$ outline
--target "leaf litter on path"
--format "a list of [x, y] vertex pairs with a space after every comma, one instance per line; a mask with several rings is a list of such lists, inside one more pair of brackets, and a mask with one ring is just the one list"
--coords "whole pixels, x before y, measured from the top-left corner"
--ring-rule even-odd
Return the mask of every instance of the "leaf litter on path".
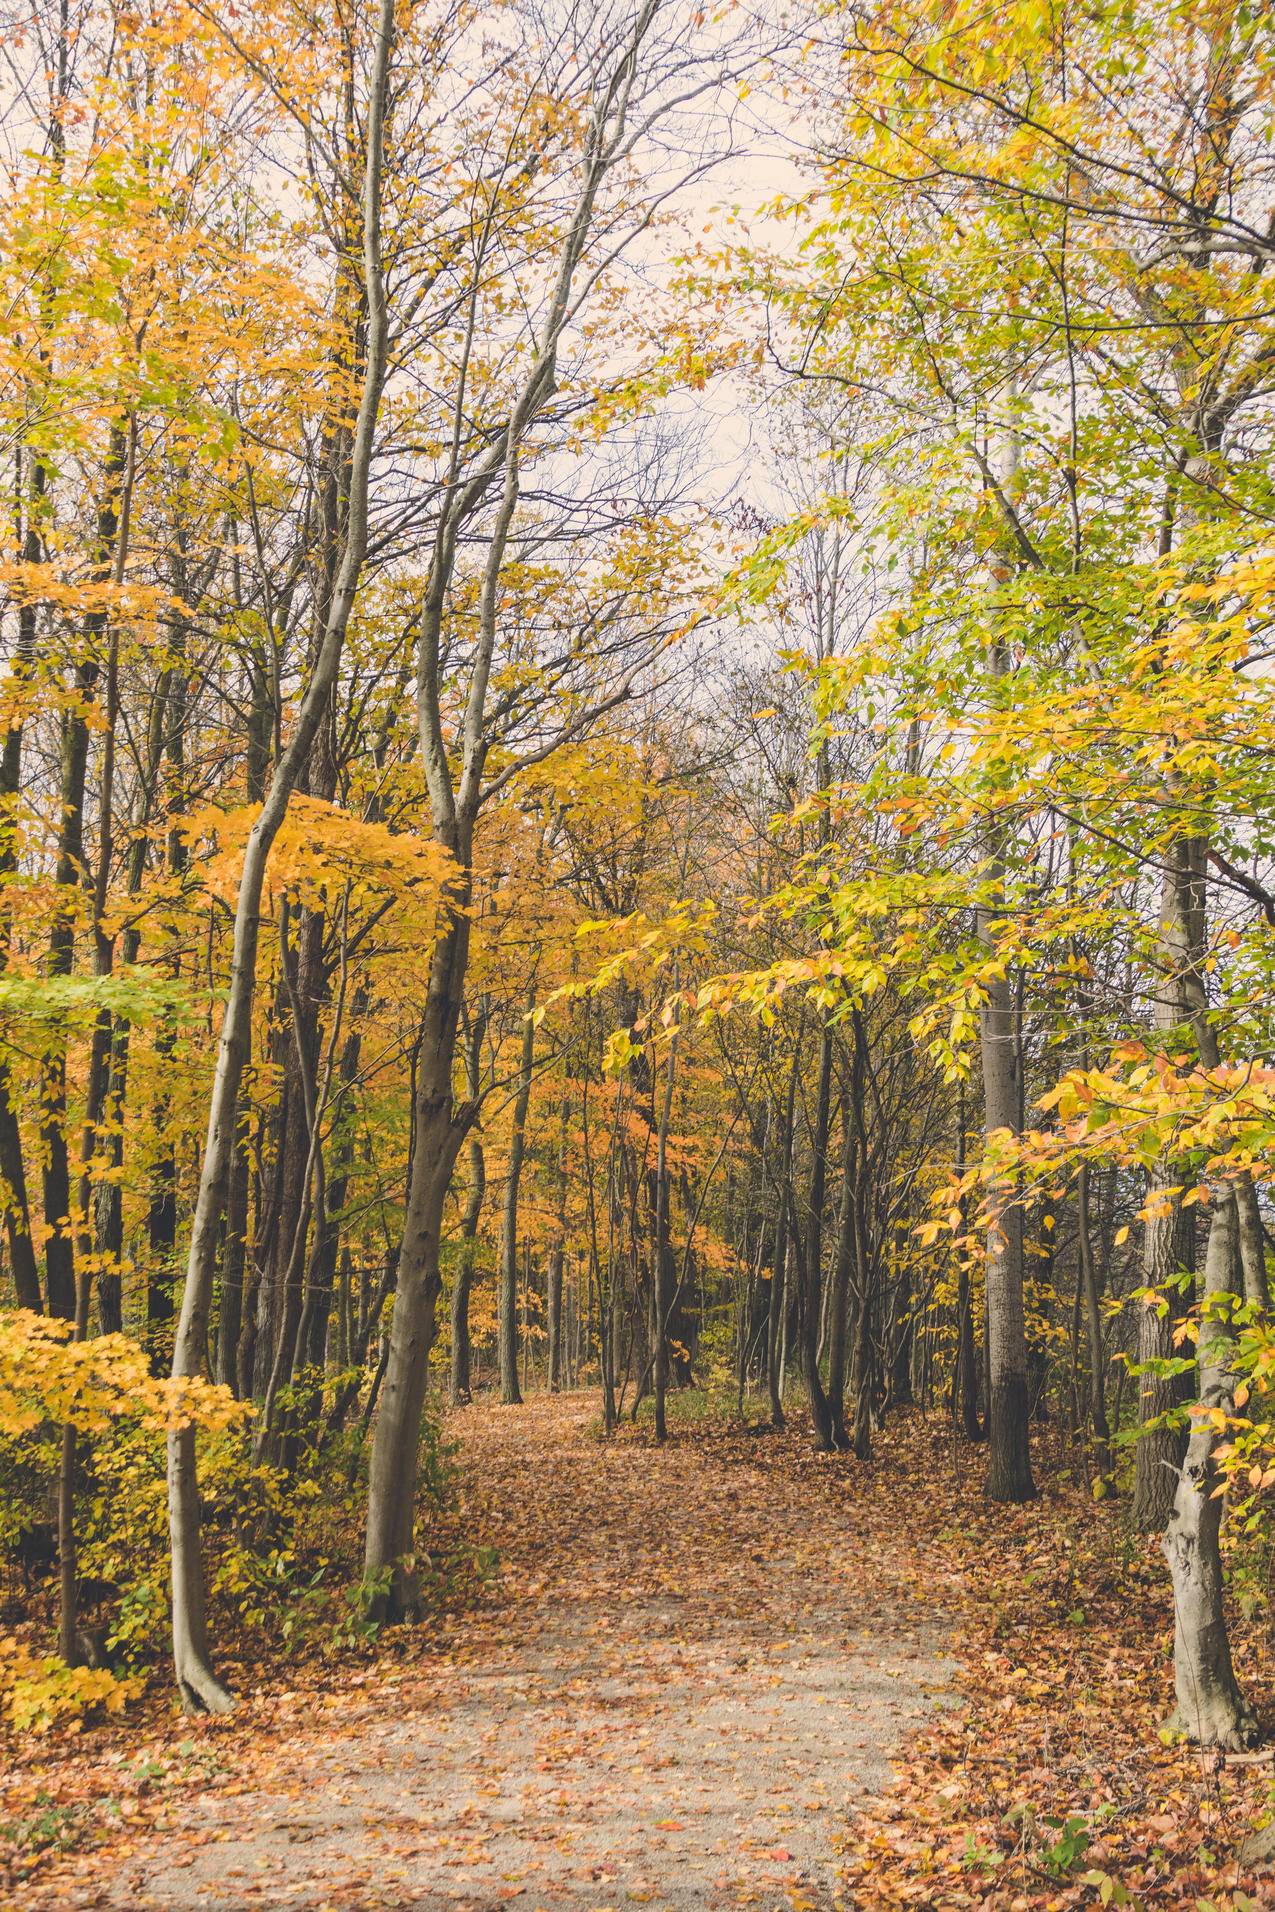
[[332, 1693], [303, 1690], [262, 1705], [257, 1745], [243, 1716], [198, 1734], [222, 1748], [217, 1768], [198, 1789], [175, 1793], [151, 1824], [122, 1823], [107, 1846], [63, 1860], [24, 1887], [23, 1906], [404, 1908], [470, 1912], [506, 1905], [528, 1912], [616, 1907], [803, 1909], [831, 1906], [848, 1809], [888, 1784], [890, 1753], [946, 1680], [935, 1617], [925, 1611], [904, 1548], [848, 1547], [819, 1471], [789, 1465], [790, 1441], [679, 1430], [664, 1449], [638, 1438], [599, 1442], [592, 1395], [535, 1398], [519, 1410], [482, 1405], [456, 1414], [468, 1532], [499, 1549], [503, 1568], [494, 1595], [476, 1611], [423, 1631], [356, 1681], [331, 1668]]

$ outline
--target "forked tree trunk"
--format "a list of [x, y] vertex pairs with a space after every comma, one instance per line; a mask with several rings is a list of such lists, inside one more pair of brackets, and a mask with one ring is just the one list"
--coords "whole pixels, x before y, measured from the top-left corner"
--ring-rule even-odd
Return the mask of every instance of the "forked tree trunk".
[[[454, 1114], [452, 1073], [468, 955], [468, 914], [474, 826], [481, 803], [501, 782], [484, 785], [490, 739], [486, 727], [486, 703], [496, 645], [502, 571], [519, 496], [519, 465], [525, 435], [552, 395], [560, 340], [573, 315], [572, 286], [593, 226], [597, 196], [609, 171], [623, 157], [627, 115], [640, 49], [657, 11], [656, 0], [645, 0], [599, 93], [585, 139], [585, 160], [579, 195], [568, 217], [544, 322], [504, 428], [463, 478], [459, 453], [454, 447], [445, 503], [440, 511], [418, 628], [416, 699], [422, 763], [436, 840], [453, 859], [457, 873], [452, 903], [430, 965], [416, 1101], [415, 1145], [384, 1390], [375, 1431], [369, 1490], [364, 1574], [377, 1587], [370, 1605], [377, 1618], [393, 1618], [415, 1609], [416, 1597], [412, 1547], [420, 1417], [440, 1284], [439, 1241], [443, 1208], [456, 1156], [474, 1116], [472, 1108]], [[475, 648], [459, 731], [460, 774], [453, 783], [453, 739], [446, 732], [440, 693], [446, 615], [461, 534], [466, 524], [494, 495], [496, 502], [482, 569]], [[455, 448], [467, 430], [457, 411]], [[379, 1584], [389, 1568], [388, 1590]]]
[[[385, 366], [387, 322], [380, 244], [380, 205], [384, 126], [394, 22], [394, 0], [381, 0], [367, 113], [366, 154], [362, 199], [364, 289], [367, 308], [366, 358], [351, 467], [346, 538], [327, 623], [292, 737], [280, 758], [246, 846], [235, 912], [230, 989], [220, 1034], [205, 1146], [173, 1357], [173, 1378], [195, 1377], [202, 1373], [229, 1167], [235, 1140], [238, 1091], [250, 1037], [261, 900], [267, 861], [335, 682], [366, 550], [369, 471]], [[233, 1698], [212, 1669], [207, 1635], [194, 1426], [189, 1424], [171, 1433], [168, 1442], [168, 1493], [171, 1558], [174, 1666], [179, 1692], [187, 1708], [226, 1712]]]
[[1173, 1582], [1175, 1617], [1174, 1668], [1177, 1705], [1175, 1723], [1194, 1744], [1236, 1751], [1251, 1742], [1258, 1730], [1235, 1679], [1223, 1607], [1223, 1576], [1220, 1547], [1224, 1481], [1216, 1455], [1227, 1434], [1211, 1417], [1231, 1413], [1234, 1403], [1232, 1305], [1233, 1273], [1238, 1245], [1237, 1204], [1234, 1189], [1228, 1186], [1218, 1193], [1206, 1251], [1199, 1344], [1200, 1412], [1195, 1416], [1163, 1545]]

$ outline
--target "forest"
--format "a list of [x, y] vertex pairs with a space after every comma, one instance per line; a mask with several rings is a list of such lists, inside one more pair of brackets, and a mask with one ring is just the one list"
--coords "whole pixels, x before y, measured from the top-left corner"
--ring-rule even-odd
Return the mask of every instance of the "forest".
[[0, 1906], [567, 1908], [1179, 1907], [1238, 1912], [1275, 1900], [1275, 15], [1244, 0], [0, 0], [0, 1896]]

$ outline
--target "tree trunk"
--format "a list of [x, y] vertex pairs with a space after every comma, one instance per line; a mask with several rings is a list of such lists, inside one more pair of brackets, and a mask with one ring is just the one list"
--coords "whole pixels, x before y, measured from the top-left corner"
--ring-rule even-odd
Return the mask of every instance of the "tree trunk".
[[[1160, 1306], [1144, 1303], [1139, 1307], [1137, 1336], [1138, 1394], [1139, 1436], [1135, 1452], [1135, 1484], [1131, 1516], [1134, 1526], [1143, 1533], [1162, 1533], [1173, 1509], [1176, 1487], [1185, 1449], [1186, 1434], [1174, 1425], [1150, 1425], [1182, 1405], [1184, 1391], [1178, 1380], [1154, 1372], [1154, 1364], [1173, 1357], [1173, 1309], [1166, 1299]], [[1147, 1196], [1142, 1262], [1142, 1284], [1162, 1292], [1187, 1263], [1186, 1218], [1175, 1198], [1166, 1194], [1168, 1165], [1157, 1165]]]
[[224, 1256], [221, 1280], [218, 1331], [217, 1378], [239, 1398], [240, 1392], [239, 1348], [242, 1334], [246, 1268], [248, 1259], [248, 1221], [250, 1164], [246, 1137], [239, 1128], [232, 1153], [226, 1214]]
[[521, 1404], [523, 1398], [519, 1378], [518, 1287], [518, 1202], [525, 1147], [525, 1129], [531, 1091], [535, 1029], [529, 1002], [524, 1021], [517, 1092], [513, 1107], [511, 1141], [503, 1211], [499, 1299], [499, 1353], [502, 1402], [508, 1405]]
[[1217, 1464], [1217, 1451], [1227, 1437], [1211, 1418], [1233, 1412], [1232, 1346], [1233, 1271], [1238, 1247], [1238, 1216], [1234, 1189], [1228, 1186], [1218, 1192], [1206, 1253], [1199, 1344], [1200, 1412], [1195, 1416], [1163, 1545], [1173, 1581], [1175, 1616], [1174, 1666], [1177, 1707], [1174, 1724], [1195, 1744], [1238, 1751], [1256, 1738], [1257, 1724], [1240, 1694], [1234, 1673], [1223, 1608], [1223, 1577], [1220, 1547], [1224, 1478]]
[[774, 1255], [769, 1300], [767, 1330], [767, 1385], [772, 1426], [779, 1431], [786, 1425], [783, 1404], [783, 1365], [787, 1304], [787, 1271], [789, 1256], [789, 1229], [795, 1098], [799, 1063], [799, 1047], [795, 1045], [789, 1076], [776, 1191], [777, 1208]]
[[872, 1333], [874, 1290], [871, 1265], [865, 1256], [862, 1264], [856, 1326], [852, 1375], [855, 1405], [855, 1415], [852, 1447], [857, 1460], [865, 1461], [871, 1457], [873, 1380]]
[[[1023, 1219], [1013, 1183], [993, 1193], [995, 1202], [988, 1228], [986, 1270], [988, 1352], [988, 1471], [984, 1488], [989, 1499], [1019, 1503], [1035, 1496], [1029, 1445], [1029, 1399], [1024, 1308]], [[1010, 980], [992, 977], [980, 1018], [986, 1131], [1019, 1130], [1019, 1099], [1016, 1072], [1016, 1014]]]
[[546, 1300], [548, 1345], [547, 1364], [547, 1383], [551, 1393], [567, 1385], [567, 1361], [564, 1341], [563, 1296], [568, 1193], [567, 1152], [570, 1099], [565, 1090], [560, 1104], [560, 1128], [555, 1174], [556, 1205], [555, 1210], [555, 1234], [548, 1267]]
[[801, 1268], [802, 1284], [799, 1331], [802, 1372], [811, 1414], [814, 1444], [824, 1452], [832, 1448], [833, 1429], [828, 1403], [820, 1375], [818, 1342], [822, 1283], [822, 1238], [831, 1089], [832, 1035], [826, 1027], [821, 1031], [820, 1064], [812, 1145], [812, 1166], [809, 1222]]
[[[17, 1306], [42, 1313], [43, 1301], [30, 1221], [30, 1209], [20, 1129], [7, 1064], [0, 1057], [0, 1175], [5, 1187], [5, 1228]], [[6, 730], [0, 753], [0, 882], [17, 868], [15, 804], [21, 787], [24, 723], [20, 705]], [[43, 551], [40, 524], [46, 487], [46, 467], [41, 457], [28, 453], [30, 468], [22, 543], [22, 562], [33, 567], [40, 563]], [[19, 603], [17, 644], [10, 675], [15, 691], [27, 683], [34, 667], [36, 651], [36, 605], [26, 597]], [[8, 963], [10, 924], [7, 908], [0, 917], [0, 970]], [[21, 468], [17, 487], [21, 498]]]
[[657, 1442], [667, 1439], [667, 1394], [669, 1379], [669, 1342], [670, 1316], [674, 1301], [674, 1274], [670, 1236], [670, 1184], [668, 1149], [678, 1039], [674, 1035], [669, 1045], [657, 1136], [653, 1215], [653, 1335], [654, 1425]]
[[365, 1577], [377, 1581], [391, 1568], [390, 1585], [372, 1600], [373, 1611], [382, 1619], [400, 1619], [415, 1611], [418, 1598], [414, 1569], [413, 1541], [420, 1424], [428, 1359], [435, 1336], [436, 1308], [441, 1286], [439, 1255], [443, 1211], [455, 1159], [468, 1128], [470, 1111], [454, 1116], [452, 1074], [468, 946], [467, 896], [460, 896], [431, 957], [417, 1076], [414, 1144], [385, 1377], [373, 1440], [365, 1547]]
[[31, 1234], [29, 1206], [20, 1132], [11, 1097], [9, 1072], [0, 1060], [0, 1174], [5, 1186], [5, 1216], [6, 1238], [17, 1307], [42, 1313], [43, 1304], [38, 1267]]
[[915, 1327], [911, 1270], [906, 1261], [908, 1242], [904, 1239], [899, 1242], [899, 1269], [892, 1307], [892, 1333], [888, 1401], [890, 1408], [913, 1405], [913, 1371]]
[[[55, 904], [49, 943], [48, 970], [50, 977], [69, 977], [73, 968], [77, 901], [84, 879], [84, 816], [89, 744], [88, 705], [94, 696], [100, 673], [98, 650], [107, 622], [105, 610], [94, 610], [85, 618], [84, 652], [74, 674], [79, 707], [67, 710], [62, 717], [59, 789], [59, 835], [55, 880], [58, 896], [68, 900]], [[65, 1045], [59, 1042], [42, 1056], [41, 1134], [45, 1223], [49, 1232], [45, 1252], [49, 1312], [71, 1320], [76, 1310], [75, 1261], [67, 1133], [67, 1078]], [[111, 427], [104, 495], [97, 511], [95, 581], [105, 583], [112, 574], [120, 530], [120, 498], [128, 456], [128, 437], [119, 422]], [[98, 1081], [92, 1087], [100, 1088], [101, 1053], [96, 1056]], [[100, 1017], [94, 1045], [101, 1051]]]
[[[228, 1169], [235, 1142], [238, 1089], [249, 1046], [262, 890], [268, 857], [309, 752], [334, 684], [367, 547], [370, 462], [384, 374], [388, 328], [380, 249], [380, 201], [384, 127], [394, 16], [393, 0], [381, 0], [367, 110], [366, 155], [362, 197], [363, 273], [368, 323], [363, 378], [353, 451], [345, 544], [327, 623], [290, 740], [276, 766], [265, 801], [248, 837], [236, 903], [230, 988], [220, 1034], [206, 1139], [173, 1359], [174, 1378], [195, 1377], [202, 1372]], [[186, 1706], [224, 1713], [234, 1702], [212, 1669], [207, 1637], [194, 1426], [186, 1425], [169, 1434], [168, 1487], [171, 1556], [174, 1667], [179, 1691]]]
[[1082, 1162], [1077, 1177], [1077, 1220], [1080, 1278], [1083, 1291], [1089, 1348], [1089, 1417], [1093, 1446], [1093, 1457], [1097, 1479], [1108, 1492], [1113, 1484], [1114, 1469], [1105, 1392], [1105, 1354], [1101, 1318], [1101, 1296], [1092, 1243], [1089, 1206], [1089, 1167]]
[[[1168, 1043], [1189, 1019], [1188, 979], [1200, 954], [1202, 861], [1192, 840], [1181, 839], [1169, 847], [1163, 872], [1158, 933], [1160, 971], [1152, 1006], [1152, 1025]], [[1186, 1435], [1176, 1427], [1150, 1425], [1187, 1399], [1183, 1383], [1146, 1371], [1139, 1376], [1139, 1436], [1135, 1457], [1135, 1492], [1131, 1518], [1141, 1532], [1163, 1532], [1172, 1510], [1186, 1444]], [[1182, 1180], [1173, 1161], [1160, 1160], [1152, 1172], [1143, 1237], [1143, 1285], [1162, 1294], [1193, 1261], [1189, 1240], [1191, 1225], [1177, 1198], [1164, 1192]], [[1167, 1359], [1173, 1355], [1173, 1303], [1166, 1297], [1161, 1306], [1143, 1305], [1139, 1311], [1137, 1357], [1140, 1368]]]
[[[470, 1320], [470, 1300], [475, 1264], [478, 1228], [486, 1187], [485, 1152], [476, 1134], [471, 1134], [468, 1147], [469, 1187], [461, 1224], [461, 1253], [453, 1290], [451, 1314], [451, 1397], [454, 1404], [467, 1404], [472, 1398]], [[486, 1014], [474, 1018], [466, 1046], [467, 1089], [471, 1107], [477, 1109], [481, 1090], [481, 1050], [486, 1027]]]
[[848, 1099], [843, 1110], [842, 1198], [829, 1307], [827, 1400], [832, 1447], [845, 1452], [850, 1446], [845, 1417], [845, 1393], [852, 1272], [855, 1253], [855, 1226], [857, 1127]]

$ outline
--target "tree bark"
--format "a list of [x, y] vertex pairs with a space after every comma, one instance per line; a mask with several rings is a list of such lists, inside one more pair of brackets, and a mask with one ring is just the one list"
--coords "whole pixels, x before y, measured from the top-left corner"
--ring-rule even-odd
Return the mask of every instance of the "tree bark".
[[830, 1110], [832, 1035], [826, 1027], [821, 1031], [820, 1064], [812, 1145], [810, 1212], [801, 1270], [802, 1286], [799, 1332], [802, 1373], [811, 1414], [814, 1444], [821, 1451], [831, 1450], [833, 1435], [831, 1415], [819, 1368], [819, 1333], [822, 1280], [822, 1241]]
[[[48, 972], [51, 977], [69, 977], [73, 966], [78, 895], [84, 880], [84, 818], [89, 745], [88, 705], [94, 696], [102, 668], [98, 653], [108, 620], [105, 610], [94, 610], [84, 618], [83, 653], [74, 673], [79, 706], [63, 714], [60, 757], [58, 850], [55, 880], [60, 901], [55, 905], [49, 939]], [[67, 1133], [67, 1081], [65, 1045], [58, 1042], [42, 1057], [41, 1132], [45, 1221], [48, 1237], [45, 1252], [48, 1312], [73, 1320], [76, 1306], [74, 1227], [71, 1214], [71, 1184]], [[112, 424], [104, 477], [105, 490], [97, 512], [95, 573], [98, 584], [112, 577], [120, 532], [120, 499], [126, 471], [129, 439], [122, 424]]]
[[[1019, 1503], [1035, 1496], [1029, 1445], [1030, 1406], [1025, 1325], [1023, 1219], [1015, 1181], [1011, 1178], [991, 1192], [985, 1271], [988, 1388], [987, 1393], [988, 1470], [984, 1488], [989, 1499]], [[991, 834], [988, 880], [989, 899], [978, 910], [978, 934], [990, 961], [980, 1019], [980, 1044], [986, 1136], [1005, 1130], [1016, 1136], [1020, 1132], [1022, 1104], [1018, 1054], [1018, 1014], [1013, 984], [996, 954], [996, 907], [1003, 895], [1005, 862], [1004, 834], [998, 829]], [[1007, 668], [1003, 644], [993, 645], [991, 665], [993, 678], [1000, 678]]]
[[[4, 1185], [5, 1230], [17, 1306], [39, 1313], [44, 1308], [30, 1219], [30, 1208], [21, 1135], [7, 1063], [0, 1057], [0, 1176]], [[24, 722], [20, 710], [7, 727], [0, 753], [0, 880], [17, 869], [16, 804], [22, 781]], [[46, 490], [46, 467], [43, 459], [29, 452], [30, 476], [25, 498], [25, 523], [21, 539], [22, 562], [33, 567], [40, 563], [43, 549], [39, 522]], [[30, 679], [36, 656], [36, 606], [26, 598], [19, 606], [17, 644], [10, 676], [18, 690]], [[10, 937], [8, 909], [0, 917], [0, 971], [7, 965]], [[19, 521], [23, 517], [19, 466]]]
[[499, 1355], [502, 1401], [505, 1405], [521, 1405], [523, 1397], [519, 1379], [518, 1286], [518, 1201], [525, 1150], [525, 1134], [532, 1080], [535, 1028], [529, 1001], [524, 1021], [517, 1091], [513, 1105], [511, 1139], [503, 1209], [499, 1299]]
[[674, 1302], [674, 1274], [670, 1236], [670, 1184], [668, 1148], [678, 1040], [675, 1035], [669, 1043], [657, 1134], [654, 1185], [652, 1263], [653, 1293], [653, 1338], [654, 1432], [658, 1442], [667, 1440], [667, 1396], [670, 1370], [669, 1349], [670, 1316]]
[[555, 1392], [566, 1384], [566, 1353], [564, 1344], [563, 1299], [568, 1181], [567, 1176], [567, 1143], [569, 1112], [569, 1095], [564, 1091], [560, 1106], [560, 1130], [555, 1174], [556, 1196], [555, 1231], [547, 1275], [547, 1331], [548, 1335], [547, 1382], [549, 1390]]
[[[454, 1404], [466, 1404], [472, 1399], [471, 1356], [469, 1313], [479, 1223], [486, 1187], [485, 1154], [477, 1134], [471, 1134], [468, 1147], [469, 1186], [461, 1226], [461, 1251], [453, 1291], [451, 1315], [451, 1397]], [[480, 1092], [480, 1057], [485, 1018], [475, 1018], [467, 1046], [467, 1086], [471, 1106], [477, 1106]]]
[[1077, 1214], [1078, 1252], [1089, 1347], [1089, 1417], [1093, 1446], [1093, 1458], [1097, 1478], [1109, 1492], [1114, 1476], [1110, 1428], [1106, 1410], [1104, 1341], [1101, 1318], [1101, 1294], [1092, 1242], [1089, 1202], [1089, 1166], [1082, 1162], [1077, 1178]]
[[827, 1399], [832, 1447], [845, 1452], [850, 1445], [845, 1416], [845, 1400], [850, 1304], [855, 1247], [856, 1176], [858, 1128], [851, 1107], [852, 1095], [843, 1107], [843, 1143], [841, 1207], [829, 1306]]
[[1256, 1738], [1257, 1725], [1236, 1683], [1224, 1614], [1220, 1538], [1225, 1480], [1217, 1464], [1217, 1451], [1227, 1436], [1211, 1417], [1231, 1414], [1234, 1406], [1232, 1288], [1239, 1224], [1234, 1189], [1219, 1190], [1206, 1251], [1198, 1356], [1200, 1377], [1199, 1412], [1195, 1416], [1163, 1545], [1173, 1582], [1175, 1617], [1174, 1668], [1177, 1705], [1175, 1724], [1197, 1745], [1238, 1751]]
[[[506, 422], [464, 476], [459, 446], [468, 429], [462, 401], [454, 416], [452, 454], [418, 622], [416, 704], [422, 762], [435, 840], [454, 860], [453, 908], [443, 907], [443, 929], [430, 961], [416, 1104], [416, 1140], [385, 1381], [372, 1450], [364, 1573], [378, 1583], [388, 1567], [391, 1586], [371, 1603], [380, 1618], [395, 1618], [416, 1607], [412, 1549], [420, 1417], [440, 1284], [439, 1248], [442, 1214], [453, 1166], [475, 1111], [454, 1111], [452, 1073], [468, 956], [468, 907], [472, 891], [473, 832], [480, 805], [501, 778], [483, 788], [488, 755], [487, 698], [495, 652], [501, 576], [519, 496], [519, 466], [525, 435], [553, 393], [559, 344], [572, 315], [572, 286], [592, 229], [598, 192], [610, 169], [620, 161], [640, 49], [655, 14], [655, 0], [647, 0], [616, 50], [614, 66], [599, 88], [584, 136], [581, 186], [566, 221], [543, 324]], [[458, 738], [447, 736], [441, 694], [446, 613], [462, 528], [496, 494], [482, 571], [475, 642]], [[458, 742], [460, 775], [452, 781]]]
[[795, 1097], [799, 1065], [799, 1045], [795, 1044], [789, 1076], [781, 1141], [779, 1169], [775, 1193], [777, 1209], [767, 1325], [767, 1383], [771, 1423], [777, 1431], [786, 1425], [783, 1404], [783, 1361], [788, 1299], [787, 1279]]
[[389, 1587], [371, 1603], [380, 1618], [399, 1619], [415, 1611], [418, 1602], [413, 1545], [417, 1460], [428, 1357], [435, 1338], [437, 1301], [441, 1290], [440, 1247], [443, 1211], [454, 1163], [468, 1126], [468, 1112], [455, 1117], [452, 1076], [469, 933], [466, 898], [460, 897], [435, 948], [431, 962], [417, 1074], [415, 1138], [387, 1362], [372, 1450], [365, 1549], [365, 1575], [370, 1582], [392, 1569]]
[[[1029, 1445], [1029, 1399], [1024, 1307], [1023, 1218], [1013, 1183], [994, 1193], [994, 1205], [988, 1229], [986, 1271], [988, 1354], [988, 1469], [984, 1491], [993, 1501], [1022, 1502], [1035, 1496]], [[986, 1132], [1000, 1130], [1019, 1131], [1019, 1098], [1016, 1071], [1016, 1014], [1011, 983], [1005, 978], [990, 979], [980, 1020]]]
[[[367, 548], [370, 465], [385, 369], [388, 327], [381, 257], [380, 210], [384, 132], [394, 20], [393, 0], [380, 0], [367, 111], [366, 150], [362, 195], [363, 279], [367, 310], [367, 333], [362, 386], [353, 450], [345, 543], [325, 630], [289, 743], [279, 759], [260, 812], [250, 831], [236, 900], [230, 988], [220, 1034], [206, 1139], [173, 1358], [174, 1378], [194, 1377], [202, 1371], [229, 1164], [235, 1141], [238, 1089], [249, 1046], [262, 890], [267, 860], [332, 692]], [[194, 1426], [188, 1425], [169, 1434], [168, 1489], [171, 1557], [174, 1667], [179, 1691], [186, 1707], [225, 1713], [234, 1701], [212, 1669], [207, 1636]]]
[[[1158, 935], [1160, 972], [1152, 1005], [1152, 1025], [1166, 1042], [1189, 1018], [1188, 979], [1199, 953], [1202, 932], [1200, 884], [1202, 867], [1196, 840], [1179, 839], [1169, 847], [1162, 876]], [[1182, 1383], [1145, 1370], [1139, 1377], [1139, 1436], [1135, 1456], [1134, 1525], [1142, 1532], [1163, 1532], [1174, 1506], [1176, 1485], [1186, 1446], [1186, 1434], [1172, 1425], [1150, 1425], [1183, 1404], [1186, 1395]], [[1152, 1171], [1143, 1236], [1142, 1285], [1161, 1294], [1191, 1265], [1190, 1222], [1175, 1197], [1164, 1192], [1182, 1180], [1171, 1160], [1159, 1160]], [[1160, 1306], [1144, 1305], [1139, 1312], [1137, 1357], [1140, 1368], [1169, 1358], [1173, 1353], [1173, 1305], [1167, 1298]]]

